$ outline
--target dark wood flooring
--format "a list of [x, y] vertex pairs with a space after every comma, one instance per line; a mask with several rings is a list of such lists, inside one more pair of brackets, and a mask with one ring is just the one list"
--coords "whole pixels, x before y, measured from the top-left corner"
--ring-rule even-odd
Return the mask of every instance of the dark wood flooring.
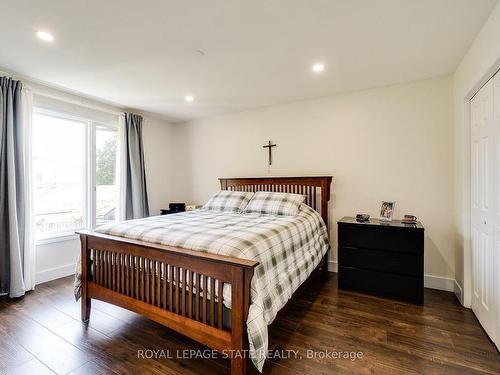
[[[331, 275], [328, 281], [313, 281], [311, 293], [305, 293], [274, 328], [270, 337], [270, 347], [277, 350], [298, 350], [301, 358], [277, 358], [267, 361], [264, 370], [265, 374], [486, 374], [500, 374], [500, 354], [489, 340], [471, 311], [461, 307], [452, 293], [430, 290], [425, 291], [425, 306], [418, 306], [360, 294], [338, 290], [336, 275]], [[79, 321], [79, 305], [72, 296], [72, 277], [38, 285], [35, 291], [18, 300], [0, 299], [0, 373], [11, 374], [203, 374], [229, 374], [228, 361], [223, 359], [185, 359], [177, 356], [178, 350], [203, 348], [198, 344], [134, 313], [94, 300], [89, 327]], [[344, 359], [320, 358], [325, 351], [350, 352], [362, 352], [362, 359]], [[138, 350], [154, 349], [159, 357], [168, 354], [174, 358], [138, 359]], [[308, 349], [316, 354], [316, 358], [307, 358]]]

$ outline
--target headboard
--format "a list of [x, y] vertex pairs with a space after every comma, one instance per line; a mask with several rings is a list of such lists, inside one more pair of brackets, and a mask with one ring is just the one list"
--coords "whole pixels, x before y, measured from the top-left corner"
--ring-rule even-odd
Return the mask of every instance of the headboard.
[[317, 177], [266, 177], [244, 178], [219, 178], [222, 190], [245, 191], [253, 192], [260, 191], [283, 192], [302, 194], [306, 196], [305, 202], [320, 214], [328, 227], [328, 203], [330, 199], [330, 187], [333, 176], [319, 176]]

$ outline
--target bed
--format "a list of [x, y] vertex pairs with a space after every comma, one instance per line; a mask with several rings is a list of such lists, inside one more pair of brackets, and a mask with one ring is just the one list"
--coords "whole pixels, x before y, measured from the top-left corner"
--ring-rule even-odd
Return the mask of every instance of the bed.
[[328, 205], [332, 176], [320, 177], [226, 178], [220, 179], [221, 190], [286, 192], [301, 194], [307, 198], [296, 218], [252, 214], [233, 214], [199, 211], [129, 221], [100, 227], [97, 231], [79, 231], [81, 242], [81, 307], [82, 321], [86, 322], [90, 319], [91, 299], [98, 299], [139, 313], [222, 353], [231, 359], [231, 375], [246, 374], [248, 355], [260, 371], [266, 358], [268, 326], [282, 314], [314, 273], [326, 272], [329, 247], [328, 238]]

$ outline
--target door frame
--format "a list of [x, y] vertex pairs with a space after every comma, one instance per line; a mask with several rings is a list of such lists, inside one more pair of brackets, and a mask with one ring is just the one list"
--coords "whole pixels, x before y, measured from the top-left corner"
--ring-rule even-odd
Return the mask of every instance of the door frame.
[[[462, 224], [463, 232], [462, 244], [463, 250], [463, 280], [461, 302], [464, 307], [472, 308], [472, 269], [473, 265], [472, 260], [472, 230], [471, 192], [471, 117], [471, 100], [486, 83], [495, 76], [496, 73], [500, 71], [500, 57], [495, 62], [470, 89], [463, 99], [463, 142], [464, 160], [462, 166], [463, 178], [461, 182], [462, 186], [463, 195], [461, 203], [463, 210]], [[497, 336], [494, 341], [500, 349], [500, 329], [496, 327]], [[500, 285], [494, 284], [494, 293], [499, 293]], [[496, 322], [498, 327], [500, 322]]]

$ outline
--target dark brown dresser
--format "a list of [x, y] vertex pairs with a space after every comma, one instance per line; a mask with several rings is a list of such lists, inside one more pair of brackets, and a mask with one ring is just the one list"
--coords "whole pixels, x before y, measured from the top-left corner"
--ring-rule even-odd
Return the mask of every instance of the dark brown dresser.
[[413, 225], [402, 224], [398, 219], [390, 222], [383, 222], [377, 219], [372, 219], [368, 222], [360, 223], [351, 217], [344, 217], [338, 223], [338, 278], [339, 288], [375, 294], [423, 305], [424, 277], [424, 229], [420, 221]]

